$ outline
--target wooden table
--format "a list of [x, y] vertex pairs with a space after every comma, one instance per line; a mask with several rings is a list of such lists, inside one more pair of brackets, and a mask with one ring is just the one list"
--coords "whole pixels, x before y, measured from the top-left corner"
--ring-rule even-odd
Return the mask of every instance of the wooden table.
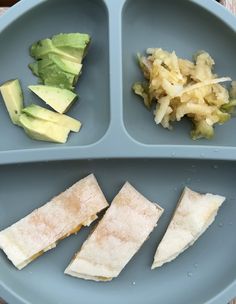
[[[221, 0], [220, 2], [224, 5], [234, 13], [236, 14], [236, 0]], [[7, 0], [9, 1], [5, 0], [7, 1], [1, 1], [1, 5], [11, 5], [18, 1], [14, 0]], [[4, 13], [7, 9], [7, 7], [0, 7], [0, 15]], [[0, 298], [0, 304], [6, 304], [3, 299]], [[236, 304], [236, 299], [234, 300], [233, 300], [228, 304]], [[9, 304], [11, 304], [10, 302]]]

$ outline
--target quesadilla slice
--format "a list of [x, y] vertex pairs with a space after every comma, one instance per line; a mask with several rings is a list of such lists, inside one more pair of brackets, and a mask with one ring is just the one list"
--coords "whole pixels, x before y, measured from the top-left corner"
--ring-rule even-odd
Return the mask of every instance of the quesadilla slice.
[[221, 205], [225, 201], [225, 197], [220, 196], [207, 193], [208, 194], [201, 194], [193, 191], [186, 187], [183, 192], [171, 221], [164, 236], [161, 241], [156, 251], [152, 268], [160, 267], [164, 264], [173, 260], [180, 254], [193, 244], [205, 231], [213, 222]]
[[53, 198], [50, 202], [41, 207], [8, 228], [0, 232], [0, 247], [17, 268], [21, 269], [45, 252], [55, 247], [57, 242], [74, 233], [78, 232], [82, 226], [87, 226], [97, 218], [97, 213], [108, 206], [108, 204], [100, 188], [94, 175], [89, 175], [76, 183], [66, 191]]
[[152, 203], [131, 186], [129, 183], [126, 183], [114, 199], [104, 216], [99, 223], [65, 271], [65, 273], [75, 277], [97, 281], [109, 281], [118, 276], [125, 266], [142, 245], [156, 225], [163, 211], [163, 209], [156, 204]]

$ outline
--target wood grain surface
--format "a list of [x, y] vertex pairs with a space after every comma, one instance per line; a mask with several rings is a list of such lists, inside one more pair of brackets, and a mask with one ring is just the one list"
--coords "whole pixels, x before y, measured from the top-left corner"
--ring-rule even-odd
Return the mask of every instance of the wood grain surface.
[[[221, 0], [220, 2], [229, 9], [235, 14], [236, 14], [236, 0]], [[0, 7], [0, 15], [2, 15], [7, 9], [8, 8], [4, 6], [9, 6], [17, 2], [16, 0], [10, 0], [2, 1], [0, 0], [0, 5], [4, 7]], [[0, 298], [0, 304], [7, 304], [1, 297]], [[234, 300], [233, 300], [228, 304], [236, 304], [236, 299]], [[10, 303], [9, 303], [8, 304], [12, 304]], [[191, 304], [190, 302], [189, 304]]]

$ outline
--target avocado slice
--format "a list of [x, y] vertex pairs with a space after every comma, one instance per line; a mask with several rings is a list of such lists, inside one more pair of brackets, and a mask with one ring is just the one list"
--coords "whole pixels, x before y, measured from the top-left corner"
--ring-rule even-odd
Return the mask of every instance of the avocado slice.
[[[36, 59], [40, 59], [47, 58], [51, 54], [55, 54], [60, 56], [60, 57], [73, 62], [80, 63], [85, 55], [87, 47], [88, 46], [87, 39], [84, 39], [83, 35], [82, 33], [81, 41], [77, 39], [77, 48], [75, 43], [70, 45], [68, 45], [69, 40], [65, 38], [66, 36], [71, 34], [61, 34], [65, 36], [59, 38], [59, 40], [55, 35], [53, 40], [49, 39], [44, 39], [40, 40], [32, 45], [30, 48], [30, 55]], [[64, 45], [62, 42], [63, 38], [64, 37], [65, 41]]]
[[67, 34], [60, 33], [62, 34], [55, 35], [52, 37], [52, 41], [53, 45], [61, 50], [74, 56], [77, 58], [81, 58], [81, 62], [85, 55], [86, 55], [88, 46], [90, 42], [90, 37], [88, 34], [76, 33], [65, 33]]
[[75, 132], [79, 132], [81, 125], [80, 121], [63, 114], [56, 113], [52, 111], [42, 107], [35, 104], [31, 104], [21, 111], [29, 116], [39, 119], [55, 123], [70, 129], [71, 131]]
[[59, 33], [61, 34], [54, 35], [52, 38], [52, 42], [55, 47], [69, 47], [81, 49], [85, 49], [89, 43], [90, 41], [90, 37], [88, 34], [80, 33]]
[[62, 114], [66, 112], [77, 98], [78, 96], [74, 93], [70, 91], [65, 89], [61, 89], [56, 87], [43, 85], [34, 85], [27, 87], [44, 101], [44, 102], [50, 106], [56, 111]]
[[33, 74], [34, 74], [39, 77], [40, 76], [40, 72], [49, 67], [51, 67], [55, 64], [48, 58], [44, 58], [44, 59], [37, 61], [33, 63], [29, 64], [29, 68], [32, 70]]
[[49, 54], [57, 54], [66, 59], [76, 62], [80, 63], [81, 62], [81, 58], [77, 59], [76, 57], [72, 56], [71, 55], [60, 50], [53, 46], [51, 39], [43, 39], [33, 44], [30, 49], [30, 55], [34, 58], [38, 60], [45, 58], [47, 58]]
[[70, 129], [51, 122], [30, 117], [25, 114], [21, 114], [19, 118], [20, 123], [27, 135], [33, 139], [44, 141], [54, 142], [59, 143], [65, 143], [67, 140]]
[[55, 65], [63, 71], [77, 76], [80, 75], [82, 67], [82, 64], [77, 63], [69, 61], [69, 60], [64, 59], [59, 56], [54, 54], [50, 54], [49, 57]]
[[42, 39], [44, 40], [40, 40], [33, 44], [30, 48], [30, 55], [36, 59], [41, 59], [48, 55], [48, 53], [55, 51], [55, 48], [52, 43], [51, 39]]
[[45, 58], [40, 60], [39, 60], [33, 63], [29, 64], [29, 67], [33, 73], [35, 75], [39, 77], [40, 77], [40, 71], [42, 71], [46, 68], [53, 66], [53, 62], [49, 58]]
[[21, 111], [23, 107], [23, 94], [20, 83], [18, 79], [13, 79], [15, 80], [10, 80], [6, 82], [0, 86], [0, 91], [2, 95], [5, 104], [10, 117], [13, 123], [14, 124], [19, 125], [19, 117], [21, 113]]
[[38, 62], [32, 62], [34, 63], [30, 63], [28, 66], [31, 70], [34, 75], [38, 77], [39, 77], [38, 64]]
[[29, 67], [35, 75], [41, 78], [42, 83], [46, 85], [55, 86], [61, 88], [70, 90], [74, 90], [74, 87], [78, 79], [78, 77], [82, 67], [82, 65], [77, 63], [62, 59], [58, 56], [50, 53], [49, 58], [45, 58], [29, 65]]
[[76, 82], [76, 76], [72, 74], [64, 72], [57, 67], [56, 65], [52, 65], [42, 69], [40, 67], [39, 70], [39, 76], [44, 84], [50, 86], [55, 86], [63, 89], [74, 90], [74, 86]]

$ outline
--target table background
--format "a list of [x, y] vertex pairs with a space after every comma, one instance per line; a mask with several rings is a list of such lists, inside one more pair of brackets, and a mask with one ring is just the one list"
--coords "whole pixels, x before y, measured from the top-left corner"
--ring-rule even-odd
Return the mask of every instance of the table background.
[[[4, 13], [9, 7], [13, 5], [17, 2], [19, 2], [16, 0], [0, 0], [0, 15], [4, 14]], [[219, 0], [218, 2], [222, 3], [222, 4], [230, 10], [236, 15], [236, 0]], [[0, 298], [0, 304], [6, 304], [3, 299]], [[234, 300], [233, 300], [228, 304], [236, 304], [236, 299]], [[10, 302], [9, 304], [11, 304]]]

